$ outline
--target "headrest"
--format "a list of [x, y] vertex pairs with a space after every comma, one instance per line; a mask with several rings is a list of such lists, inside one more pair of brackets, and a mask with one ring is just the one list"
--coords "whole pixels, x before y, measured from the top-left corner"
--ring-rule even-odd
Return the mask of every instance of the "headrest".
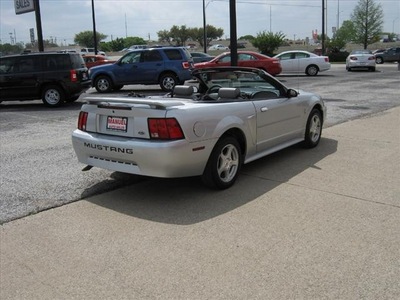
[[238, 98], [240, 94], [240, 89], [238, 88], [220, 88], [218, 92], [218, 96], [221, 98], [227, 98], [231, 99]]
[[194, 89], [193, 86], [188, 86], [178, 85], [174, 87], [174, 94], [178, 95], [187, 96], [192, 95], [194, 93]]

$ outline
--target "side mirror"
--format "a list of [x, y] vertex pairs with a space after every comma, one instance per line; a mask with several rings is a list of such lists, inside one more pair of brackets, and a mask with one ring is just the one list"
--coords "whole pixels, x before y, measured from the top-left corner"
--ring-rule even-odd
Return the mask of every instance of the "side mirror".
[[292, 89], [288, 89], [287, 93], [287, 97], [290, 98], [296, 97], [298, 96], [298, 92], [296, 90]]

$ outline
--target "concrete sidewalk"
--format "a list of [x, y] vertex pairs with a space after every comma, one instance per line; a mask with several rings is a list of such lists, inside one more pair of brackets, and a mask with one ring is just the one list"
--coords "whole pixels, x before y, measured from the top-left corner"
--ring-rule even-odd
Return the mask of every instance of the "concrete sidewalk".
[[324, 130], [321, 144], [315, 149], [309, 150], [293, 147], [245, 166], [235, 186], [225, 191], [211, 191], [203, 187], [197, 178], [167, 180], [149, 179], [139, 181], [128, 187], [47, 211], [5, 224], [1, 227], [0, 246], [0, 299], [312, 299], [400, 299], [400, 106], [370, 117], [346, 122]]

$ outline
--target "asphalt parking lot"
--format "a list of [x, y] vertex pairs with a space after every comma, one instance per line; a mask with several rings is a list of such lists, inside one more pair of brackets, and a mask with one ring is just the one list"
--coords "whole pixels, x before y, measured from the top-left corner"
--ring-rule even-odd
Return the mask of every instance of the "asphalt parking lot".
[[[86, 172], [81, 172], [82, 166], [76, 160], [71, 144], [71, 132], [76, 128], [77, 116], [86, 95], [100, 95], [93, 89], [91, 89], [76, 102], [54, 109], [45, 108], [40, 101], [14, 102], [4, 102], [0, 104], [1, 176], [0, 207], [0, 224], [47, 209], [59, 206], [134, 183], [139, 179], [135, 176], [96, 169]], [[400, 74], [396, 64], [378, 65], [377, 72], [368, 72], [362, 71], [346, 72], [343, 65], [333, 65], [331, 70], [314, 77], [304, 76], [278, 76], [287, 86], [317, 93], [322, 96], [328, 106], [328, 115], [324, 128], [400, 105], [398, 90]], [[126, 95], [131, 92], [147, 94], [164, 94], [158, 86], [126, 86], [120, 92], [112, 95]]]
[[[343, 72], [337, 67], [325, 75], [316, 78], [287, 76], [280, 78], [289, 85], [320, 93], [327, 101], [329, 117], [319, 147], [308, 150], [295, 146], [244, 166], [236, 185], [225, 191], [207, 190], [197, 178], [173, 179], [141, 178], [99, 170], [82, 173], [71, 148], [70, 134], [75, 127], [81, 101], [55, 110], [49, 110], [37, 102], [0, 105], [1, 155], [0, 298], [7, 299], [349, 299], [398, 299], [400, 295], [400, 169], [400, 111], [398, 93], [400, 74], [395, 65], [386, 65], [378, 72]], [[129, 87], [124, 92], [158, 93], [157, 89]]]

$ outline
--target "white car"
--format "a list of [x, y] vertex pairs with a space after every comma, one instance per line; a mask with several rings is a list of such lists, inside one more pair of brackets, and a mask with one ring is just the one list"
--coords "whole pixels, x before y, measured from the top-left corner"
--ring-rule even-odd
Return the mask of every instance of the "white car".
[[[80, 52], [82, 56], [87, 55], [95, 55], [95, 49], [93, 48], [82, 48]], [[97, 53], [98, 55], [102, 55], [104, 56], [107, 54], [103, 51], [98, 50]]]
[[319, 56], [313, 53], [307, 51], [295, 50], [290, 51], [286, 51], [279, 54], [273, 57], [280, 59], [282, 70], [282, 74], [289, 73], [304, 73], [311, 76], [316, 76], [320, 72], [329, 70], [332, 67], [329, 61], [329, 57], [325, 56]]
[[371, 71], [375, 71], [376, 69], [376, 59], [375, 55], [370, 51], [372, 50], [363, 49], [361, 50], [356, 50], [352, 51], [348, 57], [346, 59], [346, 69], [347, 71], [351, 71], [352, 69], [359, 68], [367, 69]]
[[220, 50], [224, 51], [229, 50], [229, 48], [225, 46], [220, 44], [218, 44], [210, 46], [208, 50]]

